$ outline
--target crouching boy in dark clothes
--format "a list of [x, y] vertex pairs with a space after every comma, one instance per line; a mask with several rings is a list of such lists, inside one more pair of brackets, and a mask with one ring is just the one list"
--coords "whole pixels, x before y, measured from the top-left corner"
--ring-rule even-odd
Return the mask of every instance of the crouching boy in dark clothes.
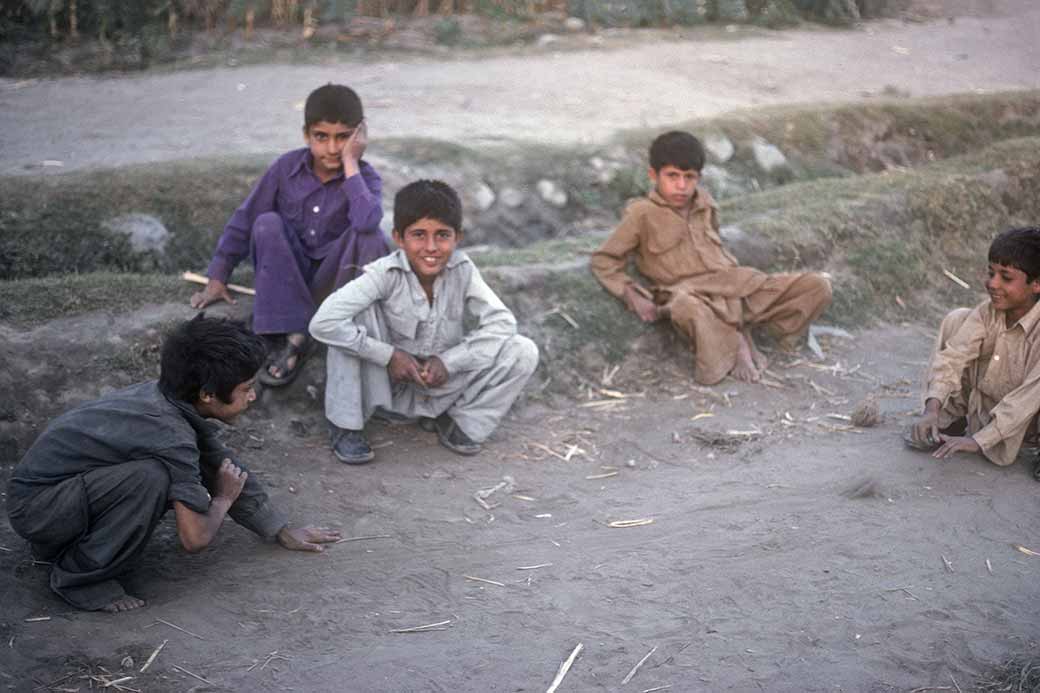
[[215, 426], [205, 418], [231, 422], [255, 400], [254, 381], [266, 355], [263, 340], [236, 322], [200, 316], [179, 326], [163, 343], [160, 380], [138, 384], [77, 407], [53, 420], [13, 471], [8, 490], [9, 519], [14, 530], [30, 542], [35, 557], [52, 563], [50, 587], [72, 605], [86, 610], [122, 611], [144, 606], [144, 601], [127, 594], [117, 579], [133, 567], [166, 510], [173, 505], [180, 544], [189, 552], [199, 552], [211, 543], [226, 515], [265, 539], [276, 539], [285, 549], [323, 551], [321, 544], [337, 540], [338, 532], [309, 527], [290, 529], [283, 514], [274, 507], [259, 481], [238, 464], [215, 435]]

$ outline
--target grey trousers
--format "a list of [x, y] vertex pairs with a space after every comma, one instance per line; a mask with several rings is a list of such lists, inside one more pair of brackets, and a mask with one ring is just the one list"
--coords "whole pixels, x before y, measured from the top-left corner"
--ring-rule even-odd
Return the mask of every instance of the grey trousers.
[[538, 349], [532, 340], [520, 335], [514, 335], [504, 340], [491, 366], [485, 369], [454, 373], [442, 387], [427, 389], [408, 383], [391, 383], [387, 369], [377, 364], [363, 360], [341, 348], [329, 346], [327, 359], [326, 416], [332, 424], [344, 429], [361, 430], [376, 408], [380, 407], [408, 417], [436, 417], [446, 412], [469, 438], [481, 443], [489, 437], [517, 398], [538, 365]]
[[32, 543], [34, 555], [52, 563], [50, 583], [52, 590], [75, 607], [98, 611], [126, 594], [115, 578], [130, 570], [136, 562], [168, 506], [169, 475], [162, 463], [151, 459], [98, 468], [14, 500], [9, 511], [11, 525], [17, 533]]

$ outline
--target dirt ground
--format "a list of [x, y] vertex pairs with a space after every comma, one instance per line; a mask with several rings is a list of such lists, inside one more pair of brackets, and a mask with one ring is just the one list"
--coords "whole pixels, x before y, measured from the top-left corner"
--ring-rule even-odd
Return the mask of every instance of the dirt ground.
[[[1011, 652], [1036, 652], [1040, 614], [1035, 581], [1040, 559], [1015, 550], [1014, 543], [1040, 550], [1036, 486], [1025, 463], [1002, 469], [968, 456], [942, 463], [903, 448], [899, 433], [917, 407], [916, 386], [931, 336], [926, 329], [900, 324], [825, 343], [826, 358], [774, 356], [769, 385], [724, 384], [708, 390], [692, 386], [688, 364], [635, 354], [591, 401], [545, 402], [533, 397], [510, 418], [479, 458], [456, 457], [415, 427], [372, 427], [378, 461], [360, 469], [339, 464], [327, 449], [318, 407], [269, 392], [230, 439], [296, 521], [325, 523], [351, 539], [319, 555], [294, 554], [262, 543], [229, 522], [213, 547], [196, 556], [178, 549], [171, 516], [159, 529], [128, 587], [150, 603], [142, 610], [114, 616], [72, 611], [46, 589], [46, 568], [33, 565], [22, 542], [0, 522], [0, 597], [5, 605], [0, 631], [0, 685], [10, 690], [87, 690], [90, 673], [134, 676], [123, 685], [145, 691], [543, 691], [577, 643], [584, 644], [560, 691], [720, 691], [906, 691], [925, 686], [969, 686], [985, 670]], [[842, 417], [868, 392], [876, 394], [885, 420], [875, 428], [851, 429]], [[491, 494], [487, 511], [473, 497], [509, 476], [516, 486]], [[146, 674], [137, 670], [163, 641], [166, 645]], [[440, 626], [417, 634], [393, 631], [437, 622]], [[626, 685], [624, 677], [651, 649], [653, 653]], [[639, 527], [610, 527], [624, 520], [653, 520]]]
[[850, 32], [816, 28], [777, 32], [743, 28], [720, 37], [717, 31], [694, 30], [642, 34], [643, 38], [565, 37], [558, 44], [503, 54], [460, 54], [454, 61], [419, 57], [359, 62], [339, 61], [321, 65], [268, 65], [127, 76], [0, 81], [0, 174], [39, 171], [53, 172], [204, 156], [278, 152], [301, 144], [302, 102], [314, 85], [332, 80], [356, 86], [364, 101], [374, 144], [381, 137], [427, 137], [474, 145], [519, 141], [551, 143], [603, 142], [622, 128], [670, 126], [682, 121], [754, 106], [860, 100], [895, 94], [918, 96], [1040, 87], [1040, 6], [1031, 0], [959, 0], [958, 10], [993, 10], [927, 23], [876, 22]]
[[[372, 427], [378, 461], [358, 469], [339, 464], [328, 450], [319, 404], [305, 394], [317, 361], [289, 394], [270, 391], [228, 436], [295, 521], [339, 527], [348, 540], [319, 555], [294, 554], [263, 544], [230, 521], [207, 551], [191, 556], [178, 549], [171, 515], [160, 527], [128, 586], [148, 607], [117, 616], [73, 611], [48, 590], [46, 568], [33, 565], [24, 544], [0, 518], [0, 688], [15, 691], [81, 690], [129, 675], [121, 685], [143, 691], [544, 691], [575, 646], [583, 645], [559, 691], [968, 691], [977, 677], [1011, 653], [1036, 653], [1040, 643], [1039, 558], [1015, 550], [1018, 544], [1040, 552], [1039, 485], [1024, 462], [1003, 470], [972, 456], [941, 462], [903, 448], [899, 433], [919, 407], [916, 388], [935, 326], [887, 325], [824, 343], [826, 358], [775, 356], [768, 384], [695, 388], [686, 359], [636, 350], [619, 371], [571, 401], [530, 395], [477, 458], [456, 457], [415, 427]], [[916, 94], [1040, 87], [1040, 11], [1032, 2], [1010, 2], [1016, 16], [960, 17], [950, 24], [872, 24], [854, 33], [806, 30], [727, 41], [673, 41], [666, 71], [646, 46], [439, 62], [421, 60], [319, 67], [282, 66], [0, 84], [0, 174], [36, 170], [43, 159], [63, 160], [64, 170], [233, 152], [268, 151], [295, 144], [296, 104], [315, 81], [346, 78], [362, 88], [377, 135], [564, 140], [605, 138], [621, 126], [654, 125], [761, 104], [866, 98], [889, 85]], [[185, 295], [127, 316], [89, 315], [22, 332], [0, 325], [0, 427], [24, 415], [6, 402], [33, 402], [34, 412], [56, 411], [98, 394], [106, 383], [80, 376], [95, 352], [153, 336], [152, 325], [189, 315]], [[868, 393], [877, 395], [885, 420], [875, 428], [853, 430], [843, 418]], [[487, 511], [473, 497], [509, 476], [515, 485], [489, 495]], [[16, 460], [8, 456], [0, 468], [2, 485]], [[678, 74], [691, 88], [669, 90]], [[145, 674], [143, 662], [166, 643]], [[430, 623], [422, 632], [393, 632]], [[652, 651], [626, 684], [626, 675]]]

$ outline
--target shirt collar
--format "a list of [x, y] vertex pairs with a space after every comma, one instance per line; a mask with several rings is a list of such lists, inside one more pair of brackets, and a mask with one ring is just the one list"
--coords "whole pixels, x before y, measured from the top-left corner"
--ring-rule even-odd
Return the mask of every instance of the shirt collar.
[[163, 397], [181, 412], [192, 427], [197, 433], [207, 435], [212, 435], [218, 430], [218, 426], [202, 417], [198, 412], [193, 405], [162, 392]]
[[[1016, 324], [1021, 326], [1027, 335], [1033, 331], [1040, 319], [1040, 301], [1038, 301]], [[1006, 312], [1005, 314], [1005, 325], [1006, 323]]]

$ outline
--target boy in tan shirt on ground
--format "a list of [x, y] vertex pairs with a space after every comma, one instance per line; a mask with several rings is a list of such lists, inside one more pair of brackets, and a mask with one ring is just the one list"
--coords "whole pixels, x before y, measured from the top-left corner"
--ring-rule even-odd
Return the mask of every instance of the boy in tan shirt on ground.
[[[646, 323], [667, 317], [679, 331], [688, 336], [695, 353], [695, 380], [706, 385], [716, 384], [729, 374], [742, 381], [758, 381], [768, 363], [755, 346], [750, 331], [753, 326], [765, 326], [774, 331], [785, 348], [792, 348], [830, 303], [832, 290], [827, 279], [819, 273], [768, 274], [739, 264], [725, 248], [719, 235], [718, 208], [708, 192], [697, 186], [706, 157], [701, 143], [690, 133], [674, 131], [658, 136], [651, 145], [649, 176], [656, 188], [646, 197], [630, 203], [618, 228], [592, 256], [591, 269], [601, 284]], [[650, 282], [650, 288], [641, 285], [625, 272], [629, 255], [634, 254], [637, 268]]]
[[989, 247], [987, 288], [990, 298], [974, 308], [957, 308], [946, 316], [940, 328], [927, 375], [925, 411], [908, 432], [907, 441], [912, 447], [932, 451], [935, 458], [946, 458], [957, 452], [980, 453], [997, 466], [1014, 463], [1025, 440], [1035, 445], [1040, 394], [1040, 228], [1011, 229], [999, 235]]

